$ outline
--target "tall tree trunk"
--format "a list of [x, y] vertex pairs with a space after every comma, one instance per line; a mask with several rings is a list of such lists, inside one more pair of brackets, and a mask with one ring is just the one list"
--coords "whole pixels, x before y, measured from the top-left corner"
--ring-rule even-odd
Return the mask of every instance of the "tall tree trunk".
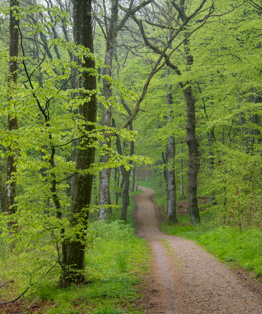
[[[198, 147], [199, 145], [196, 137], [195, 130], [196, 121], [195, 116], [195, 101], [192, 90], [192, 87], [189, 85], [183, 90], [187, 106], [187, 123], [186, 127], [187, 131], [187, 136], [186, 140], [188, 147], [189, 154], [188, 175], [188, 198], [190, 217], [191, 223], [194, 225], [199, 222], [200, 222], [200, 218], [198, 206], [197, 191], [197, 177], [200, 164]], [[188, 81], [185, 85], [189, 84]]]
[[[183, 161], [182, 156], [180, 159], [180, 195], [181, 199], [185, 199], [184, 188], [184, 183], [183, 185], [184, 181], [183, 168]], [[180, 144], [180, 155], [181, 157], [183, 153], [183, 145], [182, 147], [183, 143], [181, 141]]]
[[[167, 170], [167, 188], [168, 192], [167, 194], [168, 198], [167, 207], [167, 223], [169, 224], [178, 223], [177, 217], [176, 214], [176, 191], [175, 170], [174, 166], [175, 150], [175, 140], [174, 136], [170, 135], [168, 139], [167, 162], [168, 163]], [[173, 102], [172, 91], [172, 87], [169, 83], [169, 77], [170, 69], [168, 68], [165, 73], [167, 81], [166, 87], [167, 93], [167, 123], [172, 120], [172, 108]]]
[[[208, 133], [208, 137], [209, 153], [208, 161], [209, 167], [209, 172], [211, 176], [214, 170], [214, 160], [213, 145], [215, 140], [215, 136], [214, 129], [213, 127]], [[210, 203], [213, 204], [214, 204], [215, 200], [215, 198], [213, 194], [211, 194], [210, 199]]]
[[[127, 209], [130, 202], [129, 203], [129, 199], [130, 178], [131, 169], [127, 170], [124, 165], [121, 165], [122, 179], [121, 187], [123, 187], [122, 195], [122, 199], [121, 220], [127, 221]], [[118, 134], [116, 136], [116, 142], [118, 153], [123, 156], [123, 153], [120, 138]], [[132, 156], [134, 152], [134, 142], [130, 141], [130, 151], [129, 155]], [[129, 127], [131, 132], [132, 130], [132, 122]], [[113, 124], [112, 122], [114, 128], [115, 126], [115, 122], [113, 118]], [[129, 111], [129, 115], [130, 113], [132, 111]], [[129, 163], [132, 165], [132, 162]]]
[[[14, 15], [17, 11], [17, 9], [14, 9], [13, 6], [19, 6], [19, 0], [10, 0], [10, 11], [9, 34], [10, 41], [9, 44], [9, 55], [10, 59], [9, 64], [9, 71], [8, 84], [10, 90], [16, 88], [17, 82], [17, 78], [18, 64], [17, 62], [19, 46], [19, 29], [18, 31], [19, 24], [19, 20], [16, 19]], [[6, 200], [6, 211], [11, 214], [15, 212], [15, 208], [14, 206], [16, 185], [14, 175], [16, 172], [15, 158], [17, 154], [17, 150], [10, 146], [8, 148], [9, 153], [7, 159], [7, 177]], [[8, 130], [11, 132], [18, 129], [18, 121], [17, 117], [8, 114]], [[11, 95], [8, 99], [11, 100]]]
[[[113, 56], [116, 42], [117, 32], [118, 8], [118, 0], [111, 0], [111, 9], [110, 26], [109, 30], [107, 34], [106, 42], [105, 65], [103, 71], [103, 75], [106, 75], [111, 78], [112, 74]], [[106, 205], [110, 204], [110, 178], [111, 168], [102, 169], [100, 177], [99, 200], [99, 204], [101, 207], [99, 213], [99, 220], [106, 220], [107, 216], [107, 212], [104, 206], [100, 205]], [[103, 78], [103, 94], [107, 103], [107, 106], [103, 108], [103, 126], [110, 127], [111, 125], [112, 109], [110, 103], [110, 99], [112, 95], [111, 83], [107, 80]], [[111, 140], [105, 129], [104, 134], [104, 141], [103, 145], [107, 147], [104, 152], [106, 154], [102, 157], [102, 161], [105, 165], [110, 158], [109, 154], [106, 150], [111, 148]]]
[[175, 138], [171, 135], [168, 139], [168, 164], [167, 171], [168, 191], [168, 196], [167, 217], [167, 223], [170, 224], [178, 223], [177, 217], [176, 214], [176, 191], [175, 172], [174, 168], [175, 148]]
[[[72, 192], [71, 215], [72, 213], [71, 224], [72, 229], [78, 225], [80, 232], [72, 239], [64, 239], [62, 246], [62, 261], [61, 265], [62, 269], [61, 286], [66, 287], [73, 283], [79, 284], [84, 281], [83, 272], [85, 268], [85, 238], [88, 224], [89, 212], [88, 208], [91, 202], [91, 198], [93, 175], [79, 172], [75, 174]], [[79, 114], [84, 117], [86, 123], [84, 131], [86, 135], [84, 139], [78, 141], [77, 145], [79, 148], [76, 153], [76, 170], [88, 170], [95, 160], [95, 148], [90, 145], [94, 139], [88, 137], [89, 132], [93, 132], [94, 126], [91, 124], [96, 122], [96, 110], [97, 112], [96, 96], [92, 95], [89, 101], [79, 106]], [[74, 37], [76, 44], [89, 48], [92, 53], [93, 51], [92, 23], [91, 12], [91, 6], [92, 0], [73, 0], [73, 11], [74, 33]], [[83, 72], [80, 84], [85, 90], [92, 90], [96, 89], [96, 78], [87, 72]], [[86, 57], [83, 66], [87, 68], [95, 68], [95, 62], [90, 58]]]

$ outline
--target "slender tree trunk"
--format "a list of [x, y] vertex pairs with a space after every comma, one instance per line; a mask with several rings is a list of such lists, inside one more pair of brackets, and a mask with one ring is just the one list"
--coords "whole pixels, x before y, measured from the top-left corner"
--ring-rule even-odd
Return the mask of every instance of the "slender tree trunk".
[[[108, 77], [112, 77], [113, 56], [116, 42], [117, 32], [118, 8], [118, 0], [111, 0], [111, 9], [110, 26], [109, 30], [107, 34], [107, 38], [105, 58], [105, 66], [103, 70], [103, 75], [107, 75]], [[106, 205], [110, 204], [110, 178], [111, 168], [102, 169], [100, 177], [99, 200], [99, 205]], [[112, 109], [110, 103], [110, 99], [112, 95], [111, 83], [107, 80], [103, 78], [103, 94], [107, 103], [107, 106], [103, 108], [103, 126], [107, 127], [111, 127]], [[103, 145], [107, 147], [104, 152], [106, 154], [102, 157], [102, 161], [105, 165], [110, 158], [109, 153], [105, 151], [111, 148], [111, 140], [105, 129], [104, 134], [104, 141]], [[107, 220], [107, 212], [104, 206], [101, 206], [99, 213], [99, 220]]]
[[135, 190], [135, 179], [136, 169], [135, 165], [133, 165], [132, 172], [132, 181], [131, 188], [131, 192], [132, 194]]
[[[175, 140], [174, 136], [169, 136], [168, 140], [167, 161], [168, 164], [167, 169], [167, 194], [168, 198], [167, 207], [167, 223], [169, 224], [178, 223], [177, 217], [176, 214], [176, 191], [175, 170], [174, 166], [175, 150]], [[169, 83], [169, 79], [170, 69], [168, 68], [165, 73], [167, 81], [166, 87], [167, 93], [167, 123], [172, 120], [172, 108], [173, 102], [172, 91], [172, 87]]]
[[[211, 176], [214, 170], [214, 161], [213, 146], [215, 138], [214, 129], [213, 127], [208, 134], [208, 138], [209, 152], [209, 156], [208, 160], [209, 166], [209, 172]], [[215, 200], [215, 198], [213, 194], [211, 194], [210, 199], [210, 203], [213, 204], [214, 204]]]
[[165, 145], [165, 152], [162, 152], [162, 161], [164, 166], [163, 169], [163, 173], [165, 184], [165, 186], [167, 194], [167, 200], [169, 199], [168, 194], [168, 182], [167, 171], [168, 155], [167, 148]]
[[[19, 0], [10, 0], [10, 11], [9, 34], [10, 41], [9, 44], [9, 55], [10, 59], [9, 64], [9, 72], [8, 83], [10, 91], [14, 88], [16, 88], [17, 82], [17, 78], [18, 64], [17, 62], [19, 46], [19, 31], [18, 29], [19, 25], [19, 21], [14, 17], [14, 13], [18, 11], [12, 7], [15, 6], [19, 6]], [[6, 200], [6, 211], [11, 214], [15, 212], [15, 207], [14, 207], [16, 184], [14, 176], [16, 170], [15, 159], [17, 155], [17, 149], [10, 146], [8, 148], [9, 153], [7, 159], [7, 177]], [[18, 129], [18, 118], [12, 115], [8, 115], [8, 130], [11, 132]], [[11, 95], [9, 99], [11, 102]]]
[[171, 135], [168, 139], [168, 164], [167, 171], [168, 191], [168, 196], [167, 217], [167, 223], [170, 224], [178, 223], [177, 217], [176, 214], [176, 191], [175, 172], [174, 168], [175, 148], [175, 138]]
[[6, 210], [6, 197], [5, 184], [1, 171], [0, 173], [0, 197], [1, 211], [3, 214]]
[[[185, 199], [184, 186], [183, 182], [184, 183], [183, 166], [183, 158], [182, 160], [182, 156], [181, 158], [180, 161], [180, 195], [181, 199]], [[183, 143], [181, 141], [180, 144], [180, 157], [183, 153], [183, 145], [182, 147]]]
[[[73, 239], [64, 239], [62, 246], [62, 260], [61, 265], [62, 269], [61, 286], [66, 287], [73, 283], [79, 284], [84, 281], [83, 272], [85, 268], [85, 238], [88, 224], [89, 212], [88, 208], [91, 202], [91, 198], [93, 175], [84, 173], [76, 173], [73, 185], [72, 201], [71, 206], [71, 227], [73, 228], [77, 226], [80, 233], [76, 234]], [[78, 141], [79, 148], [76, 153], [76, 170], [88, 170], [95, 160], [95, 148], [90, 145], [94, 139], [88, 137], [89, 132], [93, 131], [94, 127], [88, 123], [96, 123], [96, 112], [97, 108], [96, 101], [96, 96], [92, 95], [89, 101], [79, 106], [79, 113], [87, 122], [85, 129], [86, 138]], [[90, 49], [93, 53], [92, 21], [91, 14], [91, 0], [73, 0], [74, 39], [76, 43]], [[96, 89], [96, 80], [95, 76], [91, 76], [88, 72], [84, 72], [80, 84], [85, 90], [92, 90]], [[90, 58], [85, 58], [83, 66], [87, 68], [95, 68], [95, 62]]]
[[131, 169], [127, 170], [124, 166], [121, 166], [122, 170], [123, 180], [123, 185], [122, 202], [122, 206], [121, 215], [120, 219], [126, 221], [127, 221], [127, 209], [129, 205], [129, 193], [130, 179], [130, 175]]
[[[196, 137], [195, 130], [196, 121], [195, 116], [195, 101], [192, 90], [192, 87], [189, 85], [183, 91], [187, 106], [187, 123], [186, 127], [187, 131], [187, 136], [186, 140], [188, 147], [189, 154], [188, 175], [188, 198], [190, 217], [191, 223], [194, 225], [200, 222], [200, 218], [198, 205], [197, 192], [197, 177], [200, 164], [198, 147], [199, 145]], [[188, 81], [185, 85], [189, 84]]]

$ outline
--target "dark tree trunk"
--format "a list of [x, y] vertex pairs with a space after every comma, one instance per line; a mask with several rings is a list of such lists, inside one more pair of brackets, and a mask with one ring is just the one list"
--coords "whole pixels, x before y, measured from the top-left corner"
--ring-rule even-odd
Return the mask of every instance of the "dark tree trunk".
[[129, 197], [130, 175], [131, 169], [127, 170], [124, 166], [121, 166], [123, 178], [123, 184], [122, 203], [121, 215], [120, 219], [126, 221], [127, 221], [127, 209], [129, 205]]
[[176, 214], [176, 191], [175, 172], [174, 168], [175, 148], [175, 138], [171, 135], [168, 139], [168, 164], [167, 171], [168, 191], [168, 195], [167, 216], [167, 223], [170, 224], [178, 223], [177, 217]]
[[[209, 131], [208, 136], [209, 154], [208, 162], [209, 164], [209, 172], [211, 176], [214, 170], [214, 159], [213, 146], [215, 139], [214, 127]], [[213, 204], [215, 203], [215, 198], [213, 194], [211, 194], [210, 199], [210, 203]]]
[[[180, 195], [181, 199], [185, 199], [184, 188], [184, 183], [183, 166], [183, 160], [181, 156], [180, 163]], [[183, 145], [182, 147], [183, 143], [181, 141], [180, 143], [180, 154], [182, 157], [183, 151]]]
[[[9, 64], [9, 74], [8, 81], [9, 89], [15, 88], [17, 84], [17, 77], [18, 65], [17, 61], [19, 44], [19, 32], [18, 34], [19, 21], [14, 17], [14, 13], [18, 10], [12, 8], [15, 6], [19, 6], [19, 0], [10, 0], [10, 11], [9, 32], [9, 36], [10, 40], [9, 45], [9, 55], [10, 59]], [[6, 211], [11, 214], [15, 212], [15, 205], [14, 207], [16, 185], [14, 175], [16, 172], [15, 158], [17, 155], [17, 150], [9, 146], [7, 151], [9, 151], [7, 159], [7, 182], [6, 195]], [[8, 114], [8, 130], [11, 132], [18, 129], [18, 118]], [[12, 100], [10, 95], [9, 100]]]
[[[168, 195], [167, 204], [167, 223], [170, 224], [178, 223], [177, 217], [176, 214], [176, 191], [175, 170], [174, 166], [175, 150], [175, 140], [174, 136], [170, 135], [168, 139], [167, 160], [167, 165], [168, 163], [167, 170], [167, 197]], [[166, 69], [166, 75], [165, 73], [167, 81], [166, 87], [167, 93], [167, 104], [168, 110], [167, 123], [172, 120], [172, 107], [173, 103], [172, 90], [172, 86], [168, 83], [170, 69]]]
[[[65, 239], [62, 245], [62, 261], [61, 265], [62, 269], [61, 286], [66, 287], [73, 283], [79, 284], [84, 281], [83, 272], [85, 268], [85, 237], [88, 224], [89, 212], [88, 208], [91, 202], [91, 198], [93, 175], [77, 173], [74, 180], [72, 192], [71, 215], [72, 213], [71, 228], [78, 226], [81, 232], [72, 239]], [[93, 51], [92, 23], [91, 12], [91, 0], [73, 0], [74, 37], [76, 44], [89, 48], [92, 53]], [[90, 146], [94, 139], [87, 136], [95, 128], [87, 123], [84, 131], [86, 135], [84, 139], [78, 141], [78, 145], [82, 149], [77, 149], [76, 156], [76, 170], [87, 170], [94, 163], [95, 157], [95, 148]], [[86, 102], [79, 106], [79, 114], [84, 117], [86, 122], [96, 123], [96, 112], [97, 108], [96, 101], [96, 96], [92, 95], [90, 101]], [[96, 89], [96, 80], [95, 76], [91, 76], [88, 72], [84, 72], [80, 84], [85, 90], [92, 90]], [[83, 66], [87, 68], [95, 68], [95, 62], [90, 58], [85, 58]]]
[[197, 192], [197, 177], [200, 164], [198, 146], [199, 146], [198, 141], [196, 137], [195, 130], [196, 123], [195, 114], [195, 100], [193, 95], [192, 88], [189, 84], [189, 81], [185, 84], [187, 87], [183, 89], [184, 95], [186, 101], [187, 107], [187, 123], [186, 127], [187, 131], [187, 136], [186, 140], [188, 147], [189, 154], [188, 175], [188, 198], [190, 217], [191, 223], [194, 225], [200, 222], [200, 218], [198, 205]]
[[132, 194], [135, 190], [135, 178], [136, 170], [135, 165], [133, 165], [132, 172], [132, 181], [131, 188], [131, 192]]

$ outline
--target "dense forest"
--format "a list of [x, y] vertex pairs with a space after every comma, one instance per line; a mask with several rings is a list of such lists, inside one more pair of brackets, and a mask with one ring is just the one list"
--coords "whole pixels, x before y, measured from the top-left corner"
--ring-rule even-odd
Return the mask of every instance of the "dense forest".
[[[0, 235], [0, 252], [6, 262], [15, 267], [8, 269], [8, 274], [14, 272], [23, 278], [21, 292], [53, 277], [62, 289], [88, 282], [85, 257], [91, 252], [98, 233], [119, 232], [125, 232], [128, 225], [128, 207], [132, 201], [129, 194], [136, 193], [138, 184], [146, 180], [149, 172], [155, 188], [164, 200], [166, 227], [173, 227], [181, 222], [176, 208], [179, 201], [186, 201], [191, 225], [196, 227], [202, 224], [201, 211], [209, 213], [218, 224], [241, 230], [251, 227], [260, 230], [262, 221], [261, 212], [261, 170], [262, 62], [262, 6], [260, 1], [245, 0], [83, 0], [1, 0], [0, 15], [0, 100], [0, 198], [1, 202]], [[205, 200], [204, 206], [198, 204], [201, 197]]]

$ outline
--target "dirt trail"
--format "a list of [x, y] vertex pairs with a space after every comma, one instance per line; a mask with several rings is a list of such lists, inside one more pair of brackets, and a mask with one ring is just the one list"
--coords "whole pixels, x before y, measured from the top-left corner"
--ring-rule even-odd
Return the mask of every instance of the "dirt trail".
[[153, 273], [146, 291], [146, 300], [147, 313], [186, 314], [193, 313], [209, 314], [214, 313], [238, 314], [247, 313], [257, 314], [262, 312], [262, 285], [253, 281], [246, 276], [239, 277], [234, 274], [212, 256], [199, 247], [193, 242], [177, 237], [165, 235], [158, 230], [157, 208], [151, 199], [154, 194], [153, 190], [143, 187], [139, 187], [144, 193], [140, 194], [135, 197], [136, 209], [134, 214], [137, 224], [137, 234], [141, 237], [149, 240], [153, 254], [154, 259], [153, 266]]

